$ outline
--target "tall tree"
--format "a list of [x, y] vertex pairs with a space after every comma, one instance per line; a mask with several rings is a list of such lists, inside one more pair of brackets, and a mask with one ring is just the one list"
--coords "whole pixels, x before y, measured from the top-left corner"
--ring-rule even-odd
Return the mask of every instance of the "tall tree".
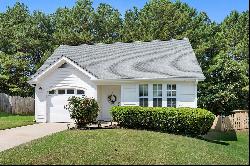
[[114, 42], [119, 41], [121, 40], [121, 36], [122, 18], [121, 20], [119, 11], [113, 8], [110, 5], [102, 3], [97, 7], [97, 9], [94, 16], [94, 32], [95, 42], [111, 43]]
[[248, 102], [249, 88], [249, 72], [248, 74], [249, 66], [248, 62], [249, 56], [249, 40], [247, 36], [249, 35], [249, 26], [247, 21], [249, 20], [249, 16], [248, 12], [240, 13], [233, 11], [230, 15], [226, 17], [224, 21], [219, 25], [219, 29], [214, 36], [208, 39], [212, 42], [213, 40], [217, 51], [213, 52], [213, 58], [208, 60], [208, 64], [205, 69], [204, 72], [206, 79], [201, 85], [200, 83], [199, 104], [200, 107], [204, 107], [212, 111], [217, 114], [220, 113], [230, 114], [231, 111], [235, 109], [247, 109], [249, 101]]
[[87, 43], [92, 43], [94, 38], [93, 37], [93, 18], [94, 10], [92, 6], [92, 2], [89, 0], [78, 0], [75, 5], [72, 9], [66, 8], [59, 8], [56, 12], [53, 17], [55, 29], [54, 36], [55, 40], [58, 45], [63, 44], [73, 45], [77, 45]]
[[34, 14], [30, 14], [29, 10], [24, 4], [17, 2], [12, 8], [8, 7], [7, 11], [1, 15], [0, 20], [0, 47], [1, 55], [0, 59], [1, 63], [1, 69], [0, 74], [2, 78], [4, 78], [6, 87], [10, 88], [1, 88], [4, 92], [15, 95], [31, 95], [31, 88], [27, 82], [29, 76], [36, 71], [36, 68], [40, 61], [43, 55], [47, 50], [51, 48], [51, 44], [53, 41], [51, 37], [52, 33], [50, 24], [47, 17], [40, 12], [34, 12]]
[[138, 27], [139, 29], [138, 9], [135, 7], [134, 6], [133, 10], [129, 10], [125, 12], [124, 21], [123, 20], [123, 25], [121, 33], [123, 43], [124, 42], [129, 42], [136, 41], [140, 39], [139, 32]]
[[191, 8], [186, 4], [178, 1], [174, 3], [168, 0], [152, 0], [148, 3], [140, 10], [138, 20], [139, 18], [139, 30], [141, 38], [141, 40], [149, 41], [154, 39], [169, 40], [172, 38], [183, 38], [184, 36], [184, 32], [190, 27], [190, 23], [192, 22], [193, 17], [195, 17], [197, 13], [195, 9]]

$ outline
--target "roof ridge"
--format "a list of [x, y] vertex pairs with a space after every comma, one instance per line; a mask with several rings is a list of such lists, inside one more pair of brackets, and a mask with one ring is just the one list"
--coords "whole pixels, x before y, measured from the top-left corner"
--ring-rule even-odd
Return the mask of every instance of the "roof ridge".
[[85, 43], [78, 45], [69, 45], [63, 44], [59, 45], [59, 47], [58, 48], [63, 46], [70, 47], [86, 46], [97, 45], [105, 45], [120, 44], [125, 44], [140, 43], [144, 43], [159, 42], [166, 42], [181, 41], [188, 41], [190, 40], [186, 37], [182, 38], [184, 39], [179, 39], [171, 38], [170, 40], [166, 40], [156, 39], [148, 41], [138, 40], [130, 42], [127, 42], [117, 41], [113, 43], [105, 43], [101, 42], [95, 43], [88, 44], [90, 43]]

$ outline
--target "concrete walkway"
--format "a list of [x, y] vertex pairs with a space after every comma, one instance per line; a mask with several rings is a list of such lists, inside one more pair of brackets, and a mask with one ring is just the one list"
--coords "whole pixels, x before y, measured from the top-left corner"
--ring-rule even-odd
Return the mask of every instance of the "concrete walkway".
[[41, 124], [36, 124], [32, 125], [19, 127], [10, 129], [2, 130], [0, 130], [0, 152], [30, 141], [35, 139], [43, 137], [50, 134], [65, 130], [67, 129], [67, 123], [39, 123]]

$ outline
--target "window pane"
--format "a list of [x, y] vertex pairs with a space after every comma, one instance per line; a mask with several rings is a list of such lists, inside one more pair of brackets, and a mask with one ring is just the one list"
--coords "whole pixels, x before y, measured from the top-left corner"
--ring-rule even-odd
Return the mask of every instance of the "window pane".
[[148, 98], [140, 98], [139, 103], [140, 106], [148, 107]]
[[158, 96], [162, 96], [162, 91], [158, 91]]
[[172, 90], [176, 90], [176, 84], [173, 84], [172, 86]]
[[158, 84], [158, 90], [162, 90], [162, 84]]
[[84, 94], [84, 90], [77, 90], [77, 94]]
[[144, 96], [148, 96], [148, 85], [146, 85], [148, 84], [144, 85]]
[[153, 96], [156, 97], [157, 97], [157, 91], [153, 91]]
[[153, 98], [153, 107], [162, 107], [162, 98]]
[[59, 91], [58, 89], [58, 94], [65, 94], [65, 89], [60, 89]]
[[176, 91], [172, 91], [172, 96], [176, 96]]
[[153, 107], [157, 107], [157, 98], [154, 98], [153, 101]]
[[139, 85], [139, 94], [140, 98], [142, 96], [148, 96], [148, 85], [146, 84], [142, 84], [144, 85]]
[[176, 107], [176, 98], [172, 98], [172, 107]]
[[157, 84], [153, 84], [153, 90], [156, 91], [157, 89]]
[[171, 107], [171, 98], [168, 98], [167, 101], [167, 107]]
[[139, 101], [139, 106], [143, 106], [143, 98], [140, 98]]
[[143, 85], [139, 85], [139, 96], [143, 96]]
[[74, 94], [74, 89], [67, 89], [67, 94]]
[[147, 107], [148, 107], [148, 98], [144, 98], [144, 106]]
[[167, 84], [167, 90], [171, 90], [171, 85], [169, 84]]
[[171, 96], [171, 91], [167, 91], [167, 96]]
[[158, 98], [158, 107], [162, 107], [162, 98]]
[[51, 90], [50, 92], [49, 90], [49, 94], [55, 94], [55, 90]]

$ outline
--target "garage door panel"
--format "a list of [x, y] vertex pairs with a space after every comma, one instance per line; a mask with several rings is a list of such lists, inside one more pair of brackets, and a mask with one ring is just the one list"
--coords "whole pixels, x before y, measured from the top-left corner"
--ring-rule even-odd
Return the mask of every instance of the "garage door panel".
[[67, 99], [73, 95], [63, 95], [57, 94], [59, 95], [54, 95], [49, 97], [50, 104], [49, 106], [50, 122], [71, 122], [70, 115], [69, 111], [65, 109], [65, 105], [69, 104], [68, 103]]
[[[64, 90], [62, 89], [58, 89], [60, 90], [55, 90], [56, 93], [54, 94], [49, 94], [47, 98], [47, 102], [49, 119], [48, 121], [51, 122], [72, 122], [74, 121], [70, 118], [70, 114], [68, 110], [67, 111], [65, 107], [68, 103], [68, 101], [69, 97], [76, 96], [81, 97], [85, 93], [84, 91], [79, 89], [75, 90], [74, 89], [74, 94], [58, 94]], [[65, 93], [73, 93], [72, 88], [68, 88], [70, 89], [65, 90]], [[75, 94], [76, 93], [78, 94]]]

